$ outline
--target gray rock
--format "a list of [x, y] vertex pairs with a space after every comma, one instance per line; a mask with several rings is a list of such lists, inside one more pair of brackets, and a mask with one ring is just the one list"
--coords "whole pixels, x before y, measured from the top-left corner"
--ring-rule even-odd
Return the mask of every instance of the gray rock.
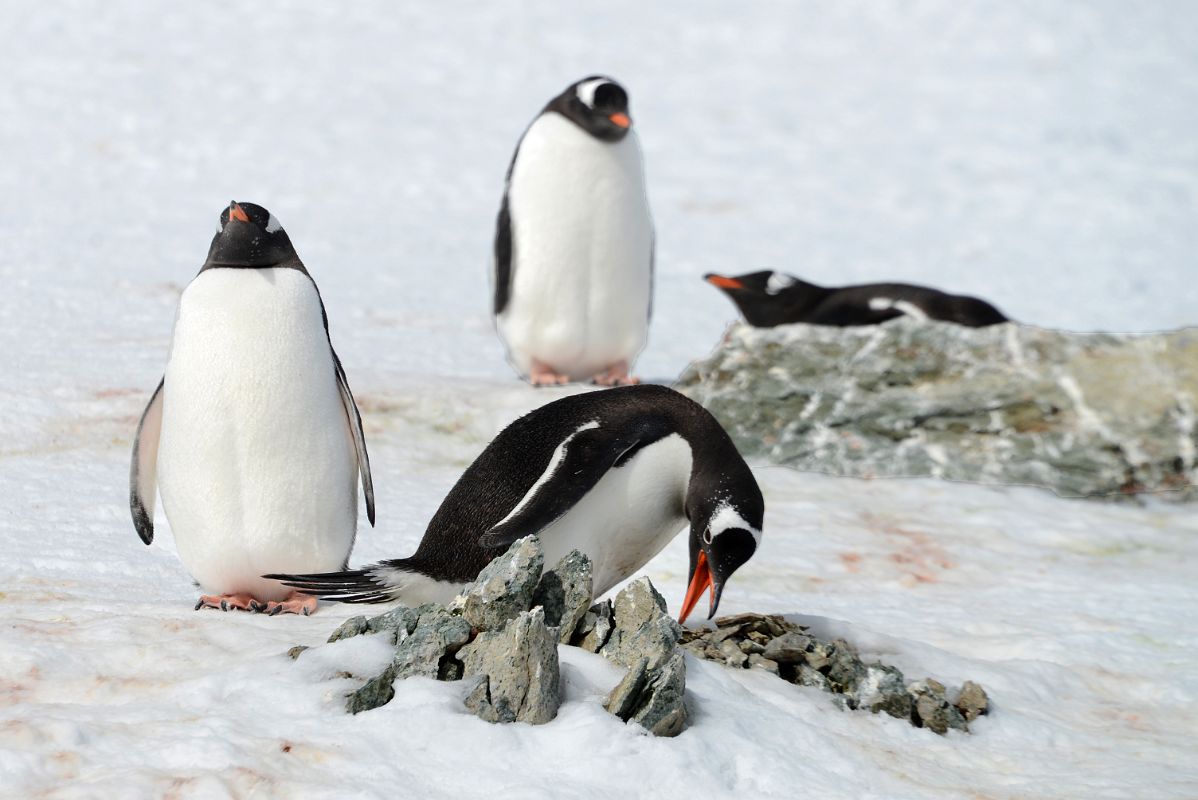
[[727, 665], [733, 667], [739, 668], [744, 667], [748, 659], [747, 655], [742, 651], [736, 642], [729, 640], [724, 640], [720, 645], [720, 650]]
[[852, 705], [875, 713], [884, 712], [895, 718], [910, 720], [912, 709], [913, 699], [906, 689], [902, 672], [896, 667], [879, 664], [873, 664], [865, 666], [865, 673], [857, 682]]
[[481, 571], [475, 581], [465, 587], [449, 606], [450, 610], [464, 618], [477, 630], [492, 631], [503, 629], [506, 623], [531, 608], [533, 595], [543, 570], [543, 554], [538, 538], [529, 535], [513, 543], [505, 553], [497, 557]]
[[366, 617], [361, 615], [352, 617], [346, 620], [331, 633], [327, 640], [329, 644], [340, 640], [350, 638], [365, 633], [367, 629]]
[[304, 645], [295, 645], [287, 651], [287, 655], [290, 659], [295, 660], [304, 652], [310, 648]]
[[796, 633], [785, 633], [769, 642], [764, 649], [763, 656], [780, 664], [789, 664], [800, 663], [804, 661], [812, 644], [811, 638], [805, 635]]
[[1198, 413], [1198, 328], [1148, 335], [1077, 334], [1009, 324], [977, 329], [903, 317], [879, 326], [839, 328], [798, 324], [760, 330], [737, 323], [710, 357], [691, 365], [675, 387], [712, 411], [745, 456], [818, 472], [861, 477], [930, 476], [987, 483], [1040, 485], [1066, 496], [1108, 496], [1163, 489], [1168, 499], [1198, 499]]
[[639, 724], [651, 733], [658, 736], [676, 736], [683, 730], [688, 716], [685, 704], [685, 660], [682, 652], [675, 652], [657, 668], [651, 671], [643, 693], [643, 699], [629, 720]]
[[631, 718], [641, 700], [649, 678], [648, 658], [641, 658], [630, 668], [623, 679], [609, 694], [604, 703], [605, 709], [626, 722]]
[[748, 664], [749, 668], [762, 669], [775, 675], [779, 675], [780, 670], [778, 662], [766, 658], [759, 654], [750, 654], [748, 657]]
[[672, 655], [682, 635], [682, 628], [667, 614], [665, 600], [656, 590], [648, 578], [643, 577], [626, 586], [617, 596], [613, 608], [614, 628], [600, 651], [607, 658], [630, 669], [642, 656], [649, 658], [649, 669], [654, 669]]
[[832, 692], [833, 690], [827, 678], [820, 672], [805, 664], [800, 664], [795, 673], [793, 682], [800, 685], [819, 689], [826, 692]]
[[981, 686], [971, 681], [965, 681], [960, 690], [954, 705], [961, 714], [967, 723], [972, 722], [979, 716], [987, 715], [989, 711], [989, 702], [987, 694]]
[[436, 679], [453, 672], [444, 665], [469, 640], [472, 632], [469, 622], [438, 606], [427, 606], [410, 634], [404, 636], [398, 643], [391, 664], [380, 674], [349, 695], [346, 708], [354, 714], [386, 704], [394, 697], [393, 684], [395, 680], [418, 675]]
[[553, 628], [557, 628], [559, 641], [568, 644], [591, 604], [593, 591], [592, 566], [589, 557], [577, 550], [573, 550], [550, 570], [544, 572], [533, 594], [532, 604], [542, 606], [545, 610], [546, 623]]
[[467, 697], [467, 706], [482, 719], [492, 722], [523, 721], [540, 725], [555, 718], [561, 700], [560, 677], [556, 638], [546, 625], [543, 609], [537, 608], [529, 612], [522, 612], [506, 624], [502, 630], [482, 633], [458, 652], [458, 659], [462, 662], [464, 675], [485, 678]]
[[851, 697], [855, 696], [858, 685], [866, 676], [866, 668], [851, 646], [839, 639], [832, 642], [832, 652], [829, 659], [828, 667], [824, 672], [833, 691]]
[[945, 687], [931, 678], [913, 683], [907, 689], [914, 702], [913, 723], [920, 727], [925, 727], [943, 736], [950, 729], [967, 731], [968, 727], [964, 718], [958, 710], [948, 702], [945, 696]]
[[613, 609], [610, 600], [603, 600], [592, 605], [587, 611], [579, 622], [574, 634], [571, 638], [570, 643], [589, 652], [596, 653], [606, 644], [614, 627]]

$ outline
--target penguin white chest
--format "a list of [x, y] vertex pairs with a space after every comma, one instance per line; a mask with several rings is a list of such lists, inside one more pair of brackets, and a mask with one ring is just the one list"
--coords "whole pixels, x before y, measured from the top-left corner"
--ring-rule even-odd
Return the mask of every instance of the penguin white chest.
[[507, 189], [512, 232], [512, 279], [507, 307], [497, 317], [497, 327], [517, 368], [527, 373], [533, 357], [576, 379], [586, 378], [621, 360], [631, 363], [646, 341], [650, 300], [653, 236], [639, 145], [632, 131], [618, 143], [601, 142], [558, 113], [548, 112], [537, 119], [522, 138]]
[[279, 599], [291, 591], [259, 576], [271, 572], [311, 572], [341, 569], [351, 549], [356, 525], [356, 458], [315, 286], [305, 274], [293, 269], [223, 269], [204, 270], [187, 288], [180, 301], [165, 378], [158, 474], [164, 509], [185, 567], [206, 590], [223, 593], [249, 592], [261, 599]]
[[687, 524], [684, 506], [692, 465], [691, 447], [680, 435], [672, 434], [642, 448], [622, 465], [612, 469], [565, 515], [541, 532], [547, 566], [554, 564], [573, 549], [578, 549], [592, 559], [594, 593], [597, 597], [631, 575], [665, 547]]

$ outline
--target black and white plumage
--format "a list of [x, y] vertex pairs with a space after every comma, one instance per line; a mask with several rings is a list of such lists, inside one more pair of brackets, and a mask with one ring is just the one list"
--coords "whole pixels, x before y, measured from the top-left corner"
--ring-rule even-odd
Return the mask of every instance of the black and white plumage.
[[166, 372], [142, 416], [134, 443], [130, 479], [130, 506], [136, 532], [146, 544], [152, 543], [155, 494], [159, 491], [182, 561], [203, 589], [218, 594], [276, 602], [288, 593], [275, 582], [261, 579], [262, 572], [334, 569], [344, 565], [352, 548], [357, 524], [357, 487], [360, 479], [370, 522], [374, 522], [373, 486], [360, 416], [342, 368], [329, 339], [327, 316], [318, 290], [281, 225], [271, 213], [258, 205], [233, 203], [223, 211], [205, 264], [180, 297]]
[[747, 323], [757, 327], [769, 327], [798, 322], [834, 326], [852, 326], [877, 324], [901, 316], [947, 321], [970, 327], [982, 327], [1009, 321], [1007, 317], [988, 302], [974, 297], [950, 294], [933, 288], [897, 283], [868, 284], [842, 287], [822, 287], [776, 271], [761, 271], [733, 277], [709, 274], [704, 279], [724, 291], [734, 301]]
[[608, 385], [627, 381], [630, 367], [646, 342], [651, 302], [654, 239], [639, 144], [632, 126], [626, 90], [611, 78], [592, 76], [575, 83], [551, 100], [525, 131], [509, 164], [494, 242], [494, 312], [498, 332], [517, 371], [535, 384], [592, 379]]
[[464, 472], [433, 517], [412, 557], [384, 561], [359, 570], [319, 575], [271, 575], [289, 585], [328, 599], [354, 603], [399, 600], [411, 606], [426, 602], [448, 602], [512, 541], [532, 533], [539, 536], [549, 565], [576, 548], [591, 558], [596, 597], [635, 572], [685, 527], [689, 529], [691, 582], [683, 617], [705, 589], [712, 588], [711, 614], [715, 613], [726, 579], [753, 555], [760, 541], [764, 504], [751, 471], [720, 424], [704, 408], [667, 387], [649, 385], [616, 388], [561, 398], [529, 413], [506, 427]]

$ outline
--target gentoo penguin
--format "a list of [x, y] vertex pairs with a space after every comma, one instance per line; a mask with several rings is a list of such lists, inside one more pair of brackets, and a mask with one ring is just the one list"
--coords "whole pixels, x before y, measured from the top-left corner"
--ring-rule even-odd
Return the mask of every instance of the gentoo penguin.
[[223, 211], [205, 263], [180, 298], [166, 372], [142, 416], [134, 443], [130, 480], [130, 506], [136, 531], [147, 545], [152, 542], [155, 493], [157, 487], [183, 563], [205, 592], [195, 607], [310, 613], [317, 601], [259, 577], [265, 572], [344, 569], [354, 541], [357, 518], [356, 485], [360, 474], [370, 523], [375, 523], [372, 481], [360, 417], [342, 368], [329, 339], [327, 318], [319, 292], [278, 220], [260, 205], [232, 203]]
[[268, 575], [324, 598], [357, 604], [399, 600], [408, 605], [448, 602], [510, 543], [525, 535], [538, 534], [549, 565], [576, 548], [592, 559], [595, 596], [601, 595], [645, 564], [686, 526], [690, 545], [689, 586], [679, 617], [684, 621], [704, 591], [711, 590], [710, 615], [714, 615], [728, 577], [751, 557], [760, 543], [764, 505], [756, 480], [724, 429], [706, 409], [667, 387], [639, 384], [556, 399], [518, 419], [503, 430], [461, 476], [431, 520], [414, 555], [336, 574]]
[[534, 385], [563, 384], [573, 380], [590, 380], [602, 386], [635, 383], [629, 372], [633, 361], [645, 344], [650, 313], [654, 241], [639, 144], [632, 127], [626, 90], [609, 77], [593, 76], [576, 82], [550, 101], [525, 132], [509, 165], [494, 244], [494, 312], [497, 329], [513, 366]]
[[970, 327], [982, 327], [1008, 321], [1007, 317], [986, 301], [973, 297], [950, 294], [931, 288], [907, 284], [887, 283], [837, 287], [821, 287], [779, 272], [762, 271], [733, 277], [709, 274], [704, 279], [724, 291], [733, 301], [749, 324], [758, 327], [769, 327], [796, 322], [834, 326], [873, 325], [902, 315], [951, 322]]

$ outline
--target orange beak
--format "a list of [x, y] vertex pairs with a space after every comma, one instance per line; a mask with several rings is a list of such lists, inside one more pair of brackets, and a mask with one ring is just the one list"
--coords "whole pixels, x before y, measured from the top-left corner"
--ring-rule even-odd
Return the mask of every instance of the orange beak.
[[236, 220], [242, 222], [249, 222], [250, 219], [242, 207], [235, 202], [231, 202], [229, 210], [229, 221]]
[[738, 289], [743, 288], [743, 283], [739, 280], [714, 274], [710, 274], [705, 277], [706, 281], [719, 288], [732, 289]]
[[631, 120], [629, 116], [623, 113], [615, 113], [609, 116], [609, 118], [613, 123], [622, 128], [629, 128], [631, 124]]
[[679, 624], [684, 624], [687, 618], [699, 600], [705, 590], [710, 590], [711, 599], [714, 600], [714, 589], [710, 570], [708, 566], [705, 553], [700, 551], [697, 559], [696, 568], [689, 585], [683, 604], [679, 619]]

